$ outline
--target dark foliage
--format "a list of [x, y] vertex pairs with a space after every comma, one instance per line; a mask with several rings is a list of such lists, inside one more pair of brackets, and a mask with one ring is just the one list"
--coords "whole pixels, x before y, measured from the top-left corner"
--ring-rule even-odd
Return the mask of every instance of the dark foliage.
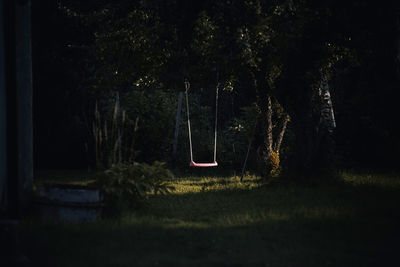
[[[396, 159], [400, 146], [397, 116], [398, 85], [400, 80], [399, 47], [399, 6], [395, 2], [378, 5], [363, 1], [340, 2], [324, 1], [274, 1], [268, 4], [261, 1], [84, 1], [64, 0], [33, 3], [33, 31], [35, 162], [37, 168], [86, 167], [91, 161], [92, 153], [85, 152], [85, 144], [90, 142], [90, 125], [96, 100], [106, 104], [113, 92], [121, 91], [121, 99], [132, 119], [139, 117], [140, 121], [136, 145], [141, 152], [139, 156], [142, 161], [169, 160], [176, 105], [175, 92], [183, 90], [183, 77], [189, 78], [193, 85], [193, 93], [200, 93], [203, 99], [197, 110], [204, 118], [199, 118], [200, 125], [212, 122], [212, 103], [205, 98], [212, 97], [217, 81], [224, 85], [226, 96], [221, 98], [221, 132], [228, 133], [242, 117], [240, 110], [256, 102], [256, 95], [270, 94], [281, 104], [291, 117], [282, 149], [283, 164], [294, 171], [325, 166], [319, 153], [308, 159], [308, 148], [316, 139], [315, 126], [318, 121], [318, 109], [314, 101], [316, 85], [321, 80], [321, 73], [328, 74], [337, 126], [330, 141], [335, 147], [325, 160], [345, 167], [396, 168]], [[220, 136], [221, 158], [237, 167], [241, 160], [232, 155], [232, 133]], [[242, 135], [236, 135], [237, 150], [241, 155], [247, 148]], [[198, 136], [200, 141], [208, 131], [206, 126]], [[185, 157], [184, 144], [181, 148], [181, 160]], [[199, 154], [208, 154], [205, 146]]]

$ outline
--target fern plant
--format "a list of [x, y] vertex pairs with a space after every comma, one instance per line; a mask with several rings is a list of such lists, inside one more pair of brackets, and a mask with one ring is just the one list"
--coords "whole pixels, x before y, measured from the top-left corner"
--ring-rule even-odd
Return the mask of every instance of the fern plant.
[[130, 208], [136, 207], [147, 199], [149, 194], [166, 194], [174, 190], [174, 187], [169, 185], [166, 181], [167, 179], [174, 178], [172, 172], [164, 167], [165, 163], [156, 161], [151, 165], [145, 163], [121, 164], [117, 164], [113, 165], [108, 169], [99, 175], [97, 181], [99, 187], [105, 194], [105, 211], [110, 214], [114, 214]]

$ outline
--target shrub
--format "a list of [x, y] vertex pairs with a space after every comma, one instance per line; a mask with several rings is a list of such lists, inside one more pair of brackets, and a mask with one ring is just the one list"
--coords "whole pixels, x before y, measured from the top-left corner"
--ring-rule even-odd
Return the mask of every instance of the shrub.
[[269, 160], [270, 161], [269, 163], [271, 166], [271, 170], [270, 174], [273, 176], [278, 175], [280, 170], [280, 160], [279, 156], [275, 151], [271, 151], [271, 154]]
[[175, 189], [166, 183], [166, 180], [173, 177], [173, 174], [168, 169], [164, 168], [164, 163], [155, 161], [152, 165], [143, 163], [123, 164], [117, 164], [102, 173], [98, 178], [98, 184], [105, 194], [105, 213], [110, 215], [124, 211], [124, 210], [136, 207], [141, 203], [147, 199], [150, 193], [156, 194], [158, 193], [165, 194]]

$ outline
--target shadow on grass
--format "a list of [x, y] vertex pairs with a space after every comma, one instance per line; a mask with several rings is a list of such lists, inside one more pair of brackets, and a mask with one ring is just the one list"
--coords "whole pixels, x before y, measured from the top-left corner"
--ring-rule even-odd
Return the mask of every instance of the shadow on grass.
[[[204, 168], [190, 167], [178, 169], [172, 169], [172, 171], [177, 178], [204, 177], [219, 177], [223, 178], [232, 177], [236, 170], [230, 169], [230, 166], [226, 167], [221, 167], [221, 166], [217, 168], [213, 167], [207, 168]], [[235, 172], [239, 175], [239, 171]]]
[[24, 250], [37, 266], [386, 266], [394, 262], [398, 248], [400, 214], [398, 206], [400, 196], [398, 188], [389, 188], [367, 185], [318, 185], [311, 187], [295, 185], [288, 183], [278, 184], [252, 189], [240, 189], [230, 188], [208, 191], [151, 197], [148, 208], [124, 215], [119, 221], [105, 220], [95, 224], [72, 225], [31, 223], [25, 225], [22, 237]]
[[188, 179], [186, 183], [184, 184], [191, 186], [200, 186], [204, 188], [206, 188], [216, 186], [224, 186], [229, 184], [234, 185], [232, 184], [237, 184], [237, 181], [232, 180], [222, 179], [211, 181], [207, 181], [196, 179]]

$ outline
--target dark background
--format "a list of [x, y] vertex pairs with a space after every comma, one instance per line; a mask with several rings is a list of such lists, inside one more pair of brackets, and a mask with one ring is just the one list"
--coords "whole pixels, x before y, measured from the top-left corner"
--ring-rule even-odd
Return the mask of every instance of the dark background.
[[[399, 62], [397, 58], [399, 47], [399, 30], [397, 5], [383, 4], [378, 5], [366, 3], [358, 5], [350, 5], [346, 8], [340, 8], [335, 27], [341, 28], [353, 37], [352, 46], [358, 53], [360, 65], [347, 68], [344, 73], [336, 75], [331, 81], [333, 102], [337, 124], [335, 136], [337, 159], [341, 166], [347, 168], [398, 169], [398, 154], [400, 150], [398, 109], [399, 89]], [[88, 141], [88, 132], [85, 127], [83, 113], [93, 99], [87, 89], [89, 85], [85, 83], [85, 59], [89, 56], [84, 49], [71, 49], [71, 46], [91, 44], [92, 36], [90, 30], [65, 16], [58, 8], [56, 1], [47, 0], [32, 2], [32, 28], [34, 111], [34, 156], [36, 169], [74, 168], [88, 168], [88, 157], [83, 144]], [[91, 9], [113, 4], [106, 1], [65, 1], [83, 12]]]

